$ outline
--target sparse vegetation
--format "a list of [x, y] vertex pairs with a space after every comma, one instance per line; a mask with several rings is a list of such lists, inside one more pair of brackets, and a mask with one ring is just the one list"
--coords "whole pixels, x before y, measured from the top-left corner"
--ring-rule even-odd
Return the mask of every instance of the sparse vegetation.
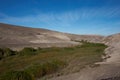
[[[97, 43], [91, 43], [84, 41], [81, 42], [84, 44], [75, 47], [57, 48], [58, 47], [46, 48], [40, 48], [36, 49], [32, 48], [24, 48], [23, 50], [16, 52], [9, 49], [3, 50], [4, 49], [0, 49], [0, 56], [2, 59], [1, 54], [3, 55], [4, 53], [9, 54], [8, 56], [3, 59], [0, 60], [0, 75], [3, 76], [4, 74], [8, 74], [7, 72], [10, 71], [22, 71], [22, 73], [28, 74], [32, 77], [36, 78], [40, 78], [44, 76], [58, 72], [64, 74], [69, 74], [69, 73], [78, 71], [86, 66], [90, 65], [90, 66], [94, 64], [96, 62], [102, 61], [102, 60], [101, 56], [104, 55], [104, 50], [107, 46], [103, 44]], [[10, 72], [8, 76], [13, 76], [12, 74], [15, 72], [11, 73]], [[22, 77], [23, 79], [20, 80], [27, 80], [29, 79], [24, 79], [23, 76]], [[15, 80], [19, 80], [17, 79], [12, 79]], [[28, 80], [33, 80], [31, 79], [30, 79]], [[11, 55], [12, 53], [12, 57]], [[13, 55], [14, 53], [14, 57]], [[6, 80], [5, 78], [4, 80]]]
[[0, 47], [0, 59], [7, 57], [12, 56], [16, 54], [16, 52], [8, 48], [5, 48], [1, 49]]
[[6, 74], [4, 74], [1, 78], [1, 80], [35, 80], [30, 74], [24, 71], [8, 71], [10, 72], [6, 72]]
[[37, 54], [35, 49], [30, 47], [27, 47], [18, 52], [19, 55], [25, 56], [28, 55], [26, 56], [30, 55], [34, 55]]
[[35, 64], [31, 66], [24, 70], [29, 73], [34, 77], [35, 77], [39, 78], [45, 75], [51, 74], [59, 70], [59, 69], [63, 69], [61, 68], [65, 67], [66, 63], [62, 61], [55, 60], [55, 61], [48, 62], [41, 64]]

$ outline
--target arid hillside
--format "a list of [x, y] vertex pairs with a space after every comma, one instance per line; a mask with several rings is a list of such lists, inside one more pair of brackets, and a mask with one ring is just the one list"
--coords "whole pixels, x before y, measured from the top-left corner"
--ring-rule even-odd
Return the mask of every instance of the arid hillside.
[[11, 25], [5, 24], [0, 23], [0, 47], [7, 47], [18, 48], [16, 47], [20, 48], [28, 46], [35, 47], [50, 47], [59, 46], [57, 47], [61, 46], [59, 47], [63, 46], [67, 46], [76, 45], [77, 43], [70, 41], [70, 38], [66, 36], [62, 33], [49, 30], [45, 29], [36, 29], [24, 27]]
[[71, 34], [63, 33], [55, 31], [53, 31], [45, 29], [31, 28], [19, 26], [11, 25], [0, 23], [0, 47], [9, 47], [14, 49], [15, 48], [21, 48], [29, 46], [34, 47], [56, 47], [54, 46], [60, 47], [73, 46], [79, 44], [76, 42], [75, 41], [85, 40], [93, 42], [102, 42], [100, 41], [104, 38], [103, 36], [93, 35], [79, 35]]

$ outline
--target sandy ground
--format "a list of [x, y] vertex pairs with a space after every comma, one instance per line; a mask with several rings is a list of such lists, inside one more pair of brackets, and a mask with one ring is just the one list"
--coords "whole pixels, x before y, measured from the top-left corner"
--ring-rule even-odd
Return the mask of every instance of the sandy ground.
[[109, 45], [107, 42], [107, 46], [108, 45], [110, 46], [105, 50], [105, 54], [106, 52], [107, 56], [110, 56], [110, 58], [108, 58], [103, 62], [98, 63], [96, 64], [101, 64], [99, 65], [101, 66], [92, 68], [89, 67], [85, 68], [79, 72], [71, 74], [58, 77], [55, 77], [48, 80], [120, 80], [120, 42], [115, 42], [113, 43], [109, 43]]

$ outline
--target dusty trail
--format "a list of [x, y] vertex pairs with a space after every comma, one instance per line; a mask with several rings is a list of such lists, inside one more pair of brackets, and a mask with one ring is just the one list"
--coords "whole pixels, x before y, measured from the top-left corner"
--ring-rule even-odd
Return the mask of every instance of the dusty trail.
[[106, 61], [98, 63], [99, 64], [101, 65], [98, 67], [93, 68], [89, 68], [89, 67], [84, 69], [77, 73], [67, 75], [58, 77], [54, 77], [54, 78], [48, 80], [120, 80], [120, 41], [118, 42], [114, 42], [116, 41], [107, 43], [106, 44], [110, 46], [105, 50], [105, 54], [106, 52], [107, 56], [110, 56], [110, 58], [106, 59]]

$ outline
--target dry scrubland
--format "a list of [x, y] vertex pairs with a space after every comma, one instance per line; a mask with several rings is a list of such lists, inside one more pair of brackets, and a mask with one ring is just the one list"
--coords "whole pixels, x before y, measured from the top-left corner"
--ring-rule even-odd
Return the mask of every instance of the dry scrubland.
[[[19, 80], [35, 80], [33, 79], [48, 80], [120, 80], [120, 33], [107, 36], [93, 35], [80, 35], [65, 33], [44, 29], [31, 28], [25, 27], [6, 24], [0, 23], [0, 49], [1, 47], [0, 51], [0, 75], [2, 80], [17, 80], [19, 77]], [[83, 40], [82, 42], [82, 46], [81, 43], [75, 41], [80, 41]], [[103, 44], [98, 44], [100, 43], [105, 43]], [[14, 50], [19, 50], [17, 51], [12, 51]], [[84, 41], [88, 41], [89, 42], [84, 42]], [[105, 53], [104, 55], [104, 51], [105, 49]], [[92, 43], [87, 43], [90, 42]], [[40, 47], [42, 48], [37, 48]]]
[[33, 80], [40, 79], [42, 80], [46, 78], [50, 78], [54, 76], [57, 76], [64, 75], [72, 73], [77, 72], [86, 67], [86, 66], [95, 67], [100, 66], [93, 63], [99, 62], [103, 60], [103, 59], [100, 57], [105, 55], [104, 52], [104, 51], [107, 46], [103, 44], [97, 43], [91, 43], [82, 41], [82, 45], [80, 45], [73, 47], [59, 48], [55, 47], [49, 48], [40, 48], [36, 49], [30, 48], [24, 48], [23, 50], [19, 51], [13, 51], [9, 49], [2, 49], [1, 48], [0, 53], [2, 53], [0, 63], [0, 80]]

